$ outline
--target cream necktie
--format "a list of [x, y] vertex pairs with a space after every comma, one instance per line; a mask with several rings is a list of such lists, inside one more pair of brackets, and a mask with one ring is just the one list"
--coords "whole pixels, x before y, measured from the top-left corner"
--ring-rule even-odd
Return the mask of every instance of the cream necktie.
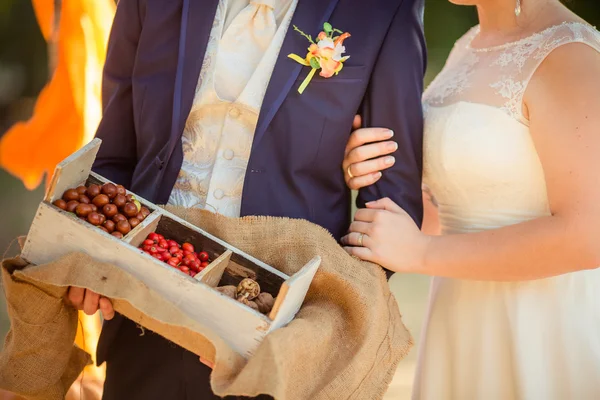
[[271, 43], [277, 31], [277, 25], [274, 10], [275, 0], [252, 0], [232, 21], [224, 33], [219, 43], [215, 71], [215, 88], [219, 96], [229, 101], [235, 101], [245, 88]]

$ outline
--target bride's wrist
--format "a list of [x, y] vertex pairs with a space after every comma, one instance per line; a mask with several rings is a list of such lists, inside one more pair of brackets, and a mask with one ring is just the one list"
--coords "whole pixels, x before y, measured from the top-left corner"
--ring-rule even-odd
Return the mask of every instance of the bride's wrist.
[[414, 273], [421, 274], [425, 274], [429, 275], [427, 265], [428, 255], [431, 250], [432, 244], [435, 240], [435, 236], [424, 234], [422, 234], [418, 245], [419, 249], [419, 256], [418, 260]]

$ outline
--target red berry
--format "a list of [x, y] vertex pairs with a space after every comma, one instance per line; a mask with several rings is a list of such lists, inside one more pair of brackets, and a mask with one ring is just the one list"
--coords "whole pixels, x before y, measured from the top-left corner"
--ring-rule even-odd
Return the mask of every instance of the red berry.
[[178, 252], [179, 251], [178, 247], [174, 246], [170, 246], [169, 248], [169, 252], [172, 254], [174, 254]]
[[158, 253], [163, 253], [167, 252], [167, 249], [166, 249], [162, 247], [158, 247], [157, 250]]
[[183, 243], [182, 248], [185, 251], [194, 252], [194, 248], [192, 244], [188, 243]]
[[190, 271], [190, 275], [191, 277], [195, 277], [197, 274], [198, 273], [194, 272]]
[[149, 250], [151, 254], [155, 254], [158, 253], [158, 250], [156, 246], [151, 246]]
[[196, 261], [192, 261], [189, 265], [189, 267], [193, 270], [197, 272], [199, 272], [201, 268], [201, 263], [199, 261], [195, 260]]
[[169, 247], [178, 247], [178, 243], [174, 240], [168, 240], [167, 242]]
[[201, 265], [201, 269], [203, 269], [207, 267], [210, 263], [208, 262], [202, 262]]
[[159, 260], [161, 260], [161, 258], [160, 254], [154, 253], [155, 254], [151, 254], [151, 255]]
[[156, 236], [156, 240], [161, 241], [161, 240], [165, 240], [164, 236], [160, 234], [157, 234]]
[[188, 267], [184, 265], [185, 266], [180, 266], [179, 268], [182, 272], [186, 273], [186, 274], [190, 272], [190, 271], [189, 267]]
[[203, 251], [198, 254], [198, 256], [199, 260], [203, 262], [203, 263], [208, 261], [209, 260], [209, 256], [207, 252]]
[[178, 260], [172, 261], [174, 259], [169, 259], [166, 263], [172, 267], [177, 268], [178, 264]]
[[144, 240], [143, 244], [146, 245], [150, 246], [154, 245], [154, 241], [149, 239], [145, 239], [147, 240]]
[[172, 257], [168, 260], [169, 264], [171, 262], [176, 262], [178, 265], [180, 262], [181, 261], [177, 258]]
[[157, 237], [159, 235], [154, 232], [153, 232], [149, 234], [147, 238], [148, 240], [152, 240], [153, 242]]
[[194, 254], [194, 253], [188, 250], [183, 250], [183, 255], [186, 256], [190, 254]]

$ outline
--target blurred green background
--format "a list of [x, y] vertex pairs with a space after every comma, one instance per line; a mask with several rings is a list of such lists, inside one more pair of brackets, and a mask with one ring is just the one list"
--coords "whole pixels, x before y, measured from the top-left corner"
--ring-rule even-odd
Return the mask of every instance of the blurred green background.
[[[48, 79], [47, 47], [37, 26], [32, 6], [29, 0], [0, 0], [0, 136], [16, 121], [25, 120], [30, 116], [37, 95]], [[425, 16], [426, 30], [429, 52], [428, 82], [439, 72], [453, 44], [465, 31], [476, 23], [476, 14], [473, 7], [461, 7], [450, 4], [447, 0], [427, 0]], [[0, 249], [3, 255], [13, 239], [20, 235], [26, 234], [36, 208], [43, 195], [42, 187], [32, 192], [26, 191], [21, 183], [0, 169]], [[600, 24], [600, 0], [570, 0], [567, 5], [594, 25]], [[4, 305], [0, 305], [0, 334], [3, 338], [8, 326]], [[16, 243], [6, 255], [16, 253]], [[425, 296], [424, 289], [414, 296]], [[60, 135], [60, 131], [51, 134]]]

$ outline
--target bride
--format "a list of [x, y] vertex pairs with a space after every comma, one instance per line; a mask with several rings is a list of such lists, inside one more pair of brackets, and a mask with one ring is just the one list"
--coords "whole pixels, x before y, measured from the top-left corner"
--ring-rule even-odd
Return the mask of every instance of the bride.
[[[457, 42], [444, 69], [425, 92], [424, 182], [431, 190], [438, 206], [442, 236], [426, 236], [400, 207], [385, 198], [359, 210], [343, 243], [350, 254], [381, 265], [393, 271], [434, 275], [414, 388], [414, 399], [525, 399], [588, 400], [600, 398], [600, 268], [600, 197], [600, 33], [555, 0], [452, 0], [456, 3], [477, 5], [480, 23]], [[375, 143], [383, 138], [386, 130], [373, 128], [354, 131], [348, 146], [344, 166], [349, 186], [354, 189], [376, 182], [386, 164], [385, 142]]]

